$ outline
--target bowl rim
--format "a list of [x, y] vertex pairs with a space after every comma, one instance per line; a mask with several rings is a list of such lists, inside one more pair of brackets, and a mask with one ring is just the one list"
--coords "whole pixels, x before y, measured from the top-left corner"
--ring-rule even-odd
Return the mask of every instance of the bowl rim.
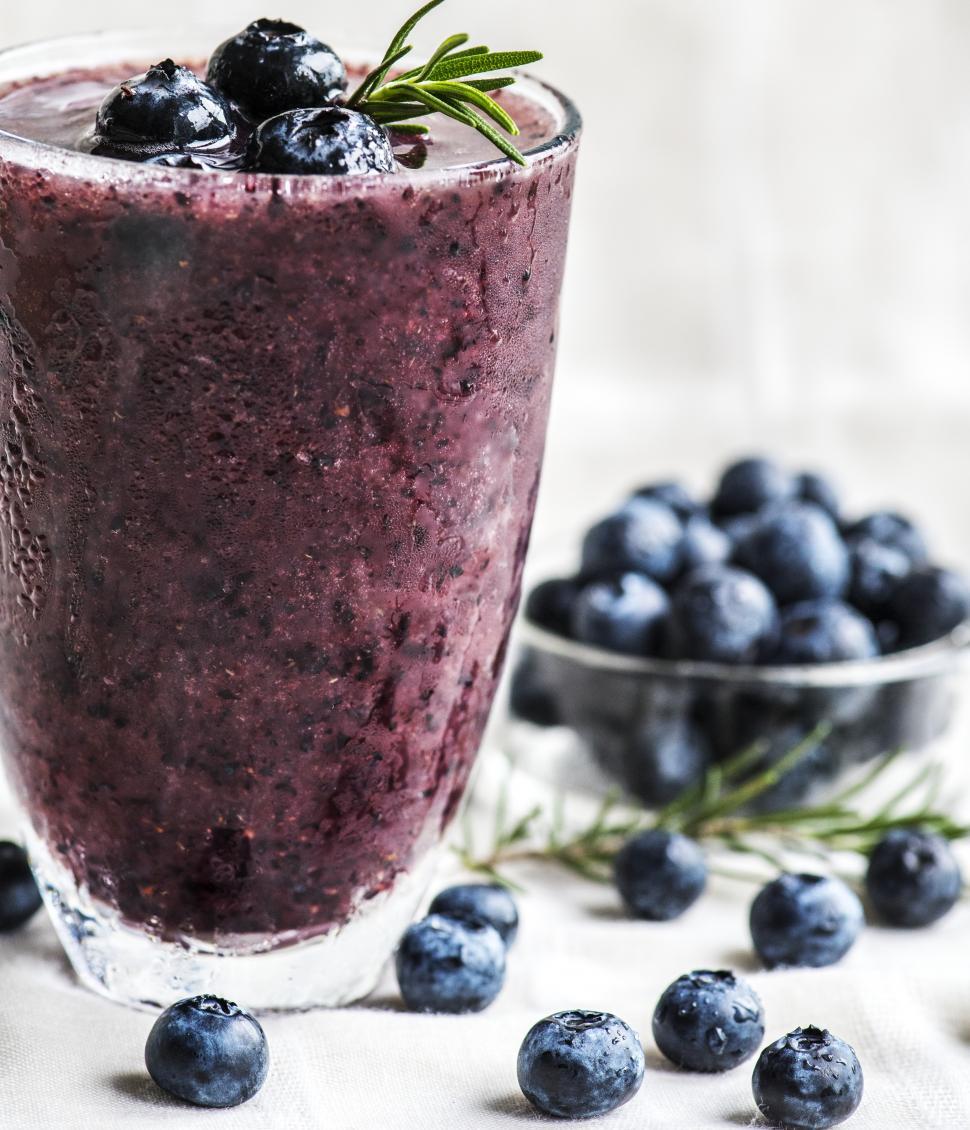
[[768, 666], [671, 659], [626, 655], [570, 639], [547, 629], [523, 615], [519, 627], [519, 642], [583, 667], [643, 677], [673, 680], [698, 680], [738, 685], [767, 685], [825, 689], [898, 683], [951, 671], [970, 651], [970, 617], [945, 636], [921, 646], [868, 659], [809, 665]]

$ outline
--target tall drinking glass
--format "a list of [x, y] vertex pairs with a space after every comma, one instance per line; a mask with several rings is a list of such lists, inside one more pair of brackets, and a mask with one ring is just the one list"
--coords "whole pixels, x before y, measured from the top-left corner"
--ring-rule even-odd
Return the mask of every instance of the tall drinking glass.
[[[459, 806], [500, 672], [529, 535], [545, 436], [579, 125], [573, 106], [537, 81], [516, 88], [548, 127], [520, 168], [505, 160], [364, 177], [278, 177], [159, 168], [92, 157], [0, 131], [0, 745], [24, 819], [28, 847], [56, 927], [78, 974], [88, 985], [122, 1001], [159, 1005], [194, 992], [223, 990], [258, 1008], [343, 1003], [367, 993], [421, 897], [436, 849]], [[0, 86], [68, 69], [205, 57], [190, 36], [79, 37], [0, 54]]]

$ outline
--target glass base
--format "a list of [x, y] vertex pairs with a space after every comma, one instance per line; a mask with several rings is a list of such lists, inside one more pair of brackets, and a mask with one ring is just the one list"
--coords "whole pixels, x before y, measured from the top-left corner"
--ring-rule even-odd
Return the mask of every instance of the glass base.
[[126, 925], [111, 908], [93, 901], [33, 835], [25, 835], [33, 867], [58, 936], [80, 981], [87, 987], [121, 1004], [156, 1011], [184, 998], [208, 992], [233, 1000], [248, 1010], [302, 1010], [343, 1005], [361, 999], [374, 989], [393, 948], [413, 917], [429, 883], [435, 865], [435, 852], [430, 853], [414, 872], [401, 876], [392, 890], [366, 903], [355, 919], [338, 930], [305, 942], [274, 946], [258, 938], [235, 952], [189, 941], [183, 944], [164, 941]]

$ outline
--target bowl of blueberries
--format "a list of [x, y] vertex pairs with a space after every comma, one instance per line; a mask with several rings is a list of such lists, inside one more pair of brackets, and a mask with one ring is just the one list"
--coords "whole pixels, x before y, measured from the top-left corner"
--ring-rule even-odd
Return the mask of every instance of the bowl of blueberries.
[[708, 503], [697, 499], [677, 481], [646, 485], [585, 533], [578, 568], [572, 575], [546, 579], [527, 592], [520, 636], [521, 650], [510, 681], [510, 750], [541, 776], [556, 776], [566, 762], [553, 753], [549, 739], [538, 740], [537, 727], [563, 738], [574, 768], [578, 758], [649, 807], [662, 806], [703, 777], [709, 767], [753, 749], [752, 773], [769, 767], [802, 745], [805, 754], [756, 803], [780, 809], [816, 797], [853, 767], [895, 751], [923, 751], [948, 731], [954, 718], [962, 661], [970, 643], [970, 585], [960, 572], [934, 564], [919, 526], [893, 510], [846, 517], [832, 483], [817, 473], [794, 474], [767, 458], [751, 457], [728, 466]]

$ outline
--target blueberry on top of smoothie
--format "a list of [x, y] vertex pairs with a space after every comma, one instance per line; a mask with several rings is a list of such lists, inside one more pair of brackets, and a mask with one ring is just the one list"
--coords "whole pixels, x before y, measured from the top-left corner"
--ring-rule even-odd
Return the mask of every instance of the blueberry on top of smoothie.
[[332, 49], [298, 25], [282, 20], [259, 19], [248, 26], [245, 30], [221, 44], [211, 55], [207, 73], [207, 81], [225, 96], [235, 102], [255, 121], [261, 121], [290, 110], [323, 107], [342, 95], [347, 83], [344, 65]]
[[106, 96], [97, 113], [93, 150], [97, 154], [132, 160], [144, 160], [187, 151], [216, 148], [231, 141], [236, 132], [232, 109], [225, 99], [188, 69], [166, 59], [140, 75], [121, 83]]
[[295, 110], [275, 116], [262, 124], [253, 135], [250, 147], [249, 167], [256, 171], [285, 174], [347, 175], [394, 172], [395, 166], [394, 154], [386, 131], [368, 116], [351, 110], [335, 107]]

